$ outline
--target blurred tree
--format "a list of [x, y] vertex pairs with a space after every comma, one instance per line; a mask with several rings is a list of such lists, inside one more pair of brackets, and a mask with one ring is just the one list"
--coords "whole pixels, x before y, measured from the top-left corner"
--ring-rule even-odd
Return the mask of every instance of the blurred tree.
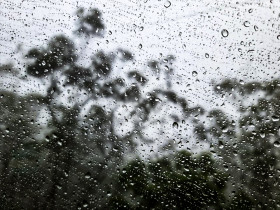
[[225, 174], [214, 166], [214, 161], [209, 153], [201, 154], [196, 157], [185, 151], [180, 151], [173, 155], [167, 155], [161, 158], [152, 161], [138, 160], [133, 161], [123, 168], [120, 174], [118, 184], [118, 188], [113, 192], [110, 204], [112, 209], [202, 209], [209, 208], [222, 209], [225, 200], [224, 195], [225, 184], [227, 178]]
[[[199, 107], [191, 108], [183, 97], [179, 97], [172, 89], [168, 71], [164, 73], [168, 81], [164, 88], [152, 89], [147, 87], [148, 79], [138, 71], [134, 70], [127, 72], [124, 77], [114, 76], [114, 68], [118, 63], [135, 62], [132, 54], [126, 50], [120, 48], [112, 52], [98, 50], [90, 57], [90, 63], [85, 66], [86, 61], [82, 59], [74, 41], [65, 35], [57, 35], [50, 39], [45, 47], [30, 49], [26, 54], [26, 78], [20, 82], [37, 80], [45, 88], [45, 92], [32, 96], [38, 108], [34, 109], [32, 99], [21, 105], [26, 96], [22, 96], [7, 91], [6, 96], [7, 101], [1, 101], [1, 106], [8, 109], [3, 118], [3, 133], [1, 142], [4, 153], [2, 171], [2, 185], [6, 185], [10, 188], [2, 188], [2, 193], [12, 195], [9, 200], [4, 195], [2, 205], [14, 202], [15, 208], [38, 209], [44, 209], [103, 208], [108, 200], [107, 192], [114, 187], [113, 179], [121, 166], [125, 156], [133, 152], [139, 141], [151, 141], [141, 133], [145, 128], [144, 124], [150, 120], [150, 114], [158, 110], [167, 103], [171, 103], [178, 107], [184, 119], [192, 114], [203, 112]], [[77, 25], [74, 35], [87, 40], [92, 37], [102, 36], [105, 27], [102, 21], [100, 12], [96, 9], [87, 10], [80, 8], [77, 13], [78, 18]], [[130, 107], [129, 117], [132, 124], [125, 134], [118, 134], [117, 112], [120, 107]], [[174, 57], [168, 56], [156, 63], [155, 61], [148, 64], [158, 77], [163, 67], [173, 71], [171, 67]], [[29, 123], [30, 119], [29, 114], [34, 117], [34, 121], [38, 121], [37, 112], [43, 113], [44, 117], [43, 121], [47, 122], [47, 128], [39, 128], [38, 132], [44, 130], [42, 140], [37, 136], [32, 136], [38, 131], [33, 128], [33, 122]], [[17, 154], [16, 158], [11, 159], [13, 152]], [[29, 110], [24, 116], [19, 115], [26, 110]], [[32, 143], [24, 140], [33, 139]], [[23, 119], [17, 123], [19, 116]], [[20, 199], [20, 195], [27, 196]], [[17, 177], [21, 181], [15, 181]], [[4, 150], [5, 146], [10, 149]]]
[[[40, 142], [35, 141], [36, 136], [40, 134], [40, 122], [37, 121], [39, 112], [38, 103], [42, 98], [36, 94], [30, 94], [25, 96], [21, 96], [9, 91], [1, 90], [0, 95], [0, 107], [1, 111], [0, 124], [0, 132], [1, 136], [0, 147], [1, 172], [0, 177], [0, 199], [1, 207], [8, 208], [10, 203], [20, 198], [19, 193], [15, 192], [15, 187], [16, 185], [19, 192], [22, 188], [20, 186], [26, 187], [27, 183], [22, 179], [17, 180], [16, 177], [18, 173], [17, 169], [23, 169], [23, 162], [27, 163], [25, 169], [20, 172], [30, 175], [29, 182], [34, 182], [31, 184], [35, 184], [34, 180], [41, 178], [38, 176], [34, 178], [35, 174], [30, 172], [36, 170], [35, 162], [40, 160], [39, 156], [40, 146]], [[29, 150], [35, 151], [28, 153]]]
[[237, 121], [232, 120], [229, 114], [219, 110], [214, 110], [209, 112], [208, 116], [211, 120], [207, 123], [199, 124], [196, 129], [196, 133], [200, 136], [201, 139], [206, 140], [213, 146], [213, 150], [222, 158], [223, 165], [232, 177], [231, 183], [233, 190], [237, 192], [232, 202], [231, 207], [241, 204], [237, 200], [242, 197], [246, 205], [260, 209], [276, 209], [279, 205], [279, 148], [280, 144], [279, 127], [280, 105], [279, 101], [280, 95], [279, 80], [274, 80], [267, 82], [250, 82], [246, 83], [235, 80], [226, 80], [219, 84], [215, 87], [215, 91], [225, 97], [227, 94], [233, 97], [233, 100], [239, 103]]

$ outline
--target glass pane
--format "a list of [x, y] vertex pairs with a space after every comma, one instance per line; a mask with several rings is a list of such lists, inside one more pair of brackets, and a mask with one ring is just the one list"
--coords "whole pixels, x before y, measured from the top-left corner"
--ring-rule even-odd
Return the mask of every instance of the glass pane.
[[279, 209], [280, 137], [280, 90], [278, 46], [280, 42], [279, 23], [279, 13], [280, 3], [276, 1], [237, 1], [207, 0], [193, 1], [168, 0], [78, 1], [66, 0], [60, 1], [14, 0], [1, 2], [0, 65], [0, 209]]

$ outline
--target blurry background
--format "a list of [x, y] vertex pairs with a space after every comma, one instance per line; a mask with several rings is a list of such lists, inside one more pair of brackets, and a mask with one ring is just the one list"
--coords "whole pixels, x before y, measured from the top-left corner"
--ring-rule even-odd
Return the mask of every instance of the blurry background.
[[0, 36], [1, 137], [0, 148], [1, 164], [0, 195], [2, 209], [202, 209], [206, 208], [215, 209], [279, 209], [279, 116], [279, 67], [278, 45], [280, 41], [279, 24], [279, 1], [149, 1], [44, 1], [1, 1], [0, 20], [1, 27]]

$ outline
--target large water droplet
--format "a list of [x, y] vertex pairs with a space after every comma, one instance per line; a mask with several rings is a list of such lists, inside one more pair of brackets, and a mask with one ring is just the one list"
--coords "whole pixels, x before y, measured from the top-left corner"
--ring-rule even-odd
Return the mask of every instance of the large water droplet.
[[173, 122], [173, 126], [172, 124], [173, 128], [179, 129], [178, 128], [179, 126], [177, 122]]
[[221, 32], [222, 36], [224, 37], [228, 37], [229, 33], [226, 29], [223, 29]]
[[279, 121], [279, 117], [277, 116], [272, 116], [272, 121], [276, 122]]
[[246, 21], [242, 24], [246, 27], [249, 27], [250, 26], [250, 22], [249, 21]]
[[193, 75], [194, 77], [198, 75], [199, 74], [195, 71], [193, 71], [192, 73], [192, 77]]
[[170, 1], [166, 1], [164, 5], [166, 7], [164, 8], [169, 8], [171, 6], [171, 2]]
[[223, 127], [222, 130], [223, 133], [227, 133], [228, 132], [228, 128], [227, 127]]
[[280, 147], [280, 142], [279, 141], [275, 141], [274, 144], [275, 147]]

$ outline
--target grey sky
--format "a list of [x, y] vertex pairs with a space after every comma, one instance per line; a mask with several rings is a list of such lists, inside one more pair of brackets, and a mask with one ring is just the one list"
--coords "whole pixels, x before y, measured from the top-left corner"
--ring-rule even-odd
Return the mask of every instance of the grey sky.
[[[65, 0], [58, 1], [54, 0], [43, 1], [39, 0], [0, 0], [0, 22], [1, 26], [0, 37], [0, 64], [10, 61], [16, 63], [20, 62], [19, 55], [14, 54], [17, 50], [17, 46], [22, 45], [22, 49], [26, 50], [46, 43], [49, 38], [56, 34], [64, 33], [71, 36], [71, 31], [74, 27], [75, 18], [74, 13], [77, 7], [95, 7], [101, 10], [106, 26], [106, 33], [104, 39], [96, 38], [91, 41], [88, 47], [88, 52], [103, 49], [111, 50], [121, 47], [135, 53], [137, 64], [126, 67], [144, 69], [143, 65], [150, 59], [158, 59], [163, 55], [173, 54], [176, 58], [173, 80], [174, 88], [187, 97], [192, 104], [206, 104], [207, 108], [219, 107], [224, 101], [215, 97], [212, 91], [211, 81], [227, 77], [231, 78], [235, 77], [246, 81], [255, 79], [262, 80], [274, 78], [279, 76], [279, 66], [280, 26], [279, 16], [280, 2], [275, 0], [268, 1], [252, 0], [241, 1], [203, 0], [174, 0], [169, 2], [164, 0], [98, 0], [94, 1], [88, 0], [79, 1]], [[229, 33], [227, 37], [223, 37], [221, 32], [225, 28]], [[230, 109], [231, 103], [225, 103], [225, 108]], [[197, 71], [197, 76], [193, 76], [192, 71]], [[141, 43], [143, 49], [138, 49]]]

